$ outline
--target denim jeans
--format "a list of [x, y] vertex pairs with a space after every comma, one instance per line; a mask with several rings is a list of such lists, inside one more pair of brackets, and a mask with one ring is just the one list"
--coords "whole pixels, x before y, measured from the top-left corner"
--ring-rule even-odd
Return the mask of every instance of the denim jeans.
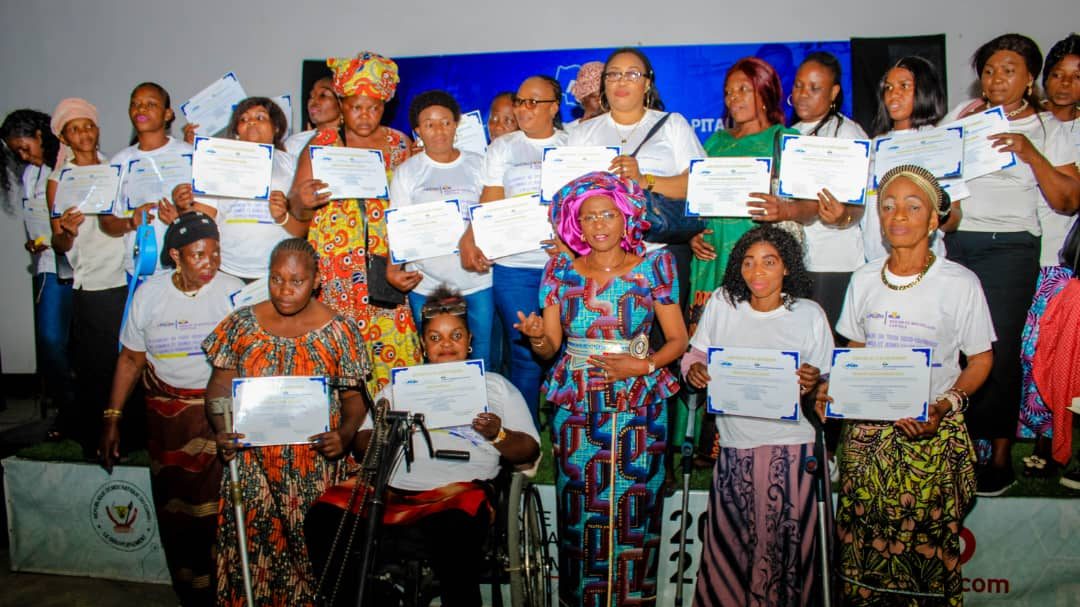
[[[488, 288], [465, 296], [467, 308], [467, 322], [469, 329], [472, 334], [471, 351], [468, 358], [478, 358], [484, 361], [485, 369], [492, 370], [491, 349], [491, 327], [494, 314], [492, 289]], [[423, 323], [421, 310], [428, 297], [411, 291], [408, 295], [410, 306], [416, 325], [419, 331]]]
[[526, 316], [531, 312], [541, 313], [538, 300], [539, 287], [543, 274], [543, 269], [519, 268], [509, 267], [496, 264], [492, 269], [495, 306], [503, 325], [510, 349], [510, 369], [509, 380], [521, 392], [538, 427], [540, 426], [538, 413], [540, 384], [544, 371], [542, 363], [532, 352], [527, 340], [513, 325], [518, 321], [517, 312], [521, 310]]
[[38, 369], [47, 393], [52, 397], [57, 405], [62, 407], [64, 400], [71, 397], [71, 370], [68, 349], [72, 312], [72, 285], [70, 281], [61, 282], [53, 271], [35, 274], [32, 281], [35, 300], [35, 326]]

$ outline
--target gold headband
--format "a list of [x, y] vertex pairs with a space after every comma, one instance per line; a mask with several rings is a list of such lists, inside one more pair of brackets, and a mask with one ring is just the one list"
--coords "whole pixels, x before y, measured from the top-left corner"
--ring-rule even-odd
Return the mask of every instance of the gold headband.
[[901, 165], [889, 170], [882, 178], [878, 188], [879, 198], [891, 182], [900, 177], [905, 177], [926, 194], [928, 200], [932, 202], [936, 211], [940, 215], [946, 215], [949, 211], [948, 207], [943, 208], [943, 204], [946, 194], [935, 177], [925, 168], [915, 165]]

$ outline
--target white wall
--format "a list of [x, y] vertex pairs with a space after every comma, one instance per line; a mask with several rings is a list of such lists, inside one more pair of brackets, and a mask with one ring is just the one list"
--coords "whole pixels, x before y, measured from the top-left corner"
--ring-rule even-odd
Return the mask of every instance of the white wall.
[[[1002, 32], [1017, 31], [1033, 37], [1046, 50], [1078, 25], [1075, 0], [908, 0], [902, 3], [878, 0], [776, 0], [764, 2], [624, 0], [620, 3], [555, 0], [521, 2], [374, 0], [260, 0], [256, 2], [120, 0], [6, 0], [0, 7], [0, 56], [4, 57], [0, 94], [0, 115], [24, 106], [50, 111], [63, 96], [81, 96], [96, 104], [101, 114], [103, 151], [114, 152], [125, 145], [131, 131], [125, 111], [131, 86], [146, 79], [161, 82], [174, 96], [174, 107], [227, 70], [236, 71], [249, 94], [294, 93], [294, 120], [297, 116], [301, 60], [373, 50], [391, 56], [609, 46], [819, 40], [946, 33], [951, 102], [958, 102], [972, 79], [968, 61], [979, 44]], [[0, 280], [25, 267], [20, 246], [5, 237], [0, 244]], [[28, 276], [24, 286], [6, 282], [0, 292], [0, 310], [12, 311], [12, 298], [31, 296]], [[7, 359], [13, 346], [5, 333], [0, 348]]]

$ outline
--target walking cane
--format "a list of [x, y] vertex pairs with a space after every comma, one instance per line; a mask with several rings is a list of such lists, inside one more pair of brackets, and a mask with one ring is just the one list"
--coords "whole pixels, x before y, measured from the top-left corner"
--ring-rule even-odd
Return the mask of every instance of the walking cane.
[[[236, 524], [238, 544], [240, 554], [246, 603], [250, 607], [254, 607], [253, 590], [250, 572], [245, 523], [245, 518], [242, 502], [242, 493], [237, 460], [235, 456], [229, 460], [230, 483], [229, 487], [234, 507], [234, 513]], [[228, 431], [232, 432], [232, 400], [226, 398], [222, 404], [222, 413], [224, 417], [224, 426]]]
[[683, 477], [681, 509], [682, 513], [679, 541], [676, 594], [674, 602], [675, 607], [681, 607], [683, 603], [683, 576], [686, 564], [685, 552], [686, 544], [686, 535], [692, 526], [687, 524], [687, 518], [692, 516], [688, 510], [690, 480], [693, 466], [693, 456], [694, 426], [696, 422], [696, 412], [700, 404], [701, 392], [690, 395], [687, 405], [689, 409], [684, 440], [681, 446], [681, 465]]

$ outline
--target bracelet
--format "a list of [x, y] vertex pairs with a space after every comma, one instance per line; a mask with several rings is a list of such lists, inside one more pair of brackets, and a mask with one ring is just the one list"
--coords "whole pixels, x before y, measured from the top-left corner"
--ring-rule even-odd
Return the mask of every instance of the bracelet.
[[103, 411], [103, 419], [111, 419], [113, 418], [118, 419], [122, 418], [123, 414], [122, 409], [112, 408], [105, 408]]
[[281, 222], [274, 221], [275, 225], [279, 226], [283, 226], [287, 224], [289, 222], [290, 216], [289, 212], [287, 210]]
[[531, 345], [535, 348], [542, 348], [545, 344], [546, 337], [541, 337], [536, 339], [530, 338]]
[[853, 216], [849, 213], [845, 213], [844, 220], [839, 226], [842, 229], [846, 228], [852, 224], [853, 220]]

